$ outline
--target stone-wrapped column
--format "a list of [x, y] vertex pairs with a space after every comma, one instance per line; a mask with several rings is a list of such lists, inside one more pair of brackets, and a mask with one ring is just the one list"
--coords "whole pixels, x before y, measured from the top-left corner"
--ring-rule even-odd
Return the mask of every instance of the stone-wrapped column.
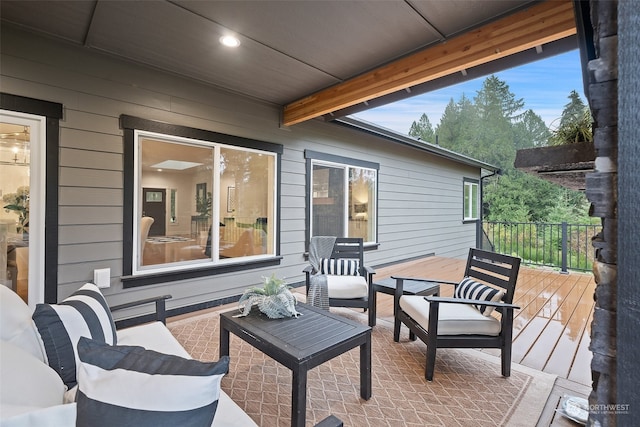
[[603, 228], [601, 233], [594, 237], [593, 244], [596, 249], [596, 259], [594, 263], [594, 274], [597, 285], [595, 292], [595, 309], [591, 332], [592, 369], [593, 389], [589, 399], [591, 409], [587, 425], [596, 426], [616, 426], [616, 411], [598, 410], [617, 403], [616, 392], [616, 352], [617, 280], [617, 174], [618, 144], [618, 79], [617, 46], [618, 38], [617, 15], [618, 1], [599, 1], [591, 0], [590, 4], [596, 58], [588, 62], [589, 88], [588, 100], [594, 120], [594, 146], [596, 151], [595, 172], [586, 176], [586, 194], [591, 204], [590, 215], [601, 218]]

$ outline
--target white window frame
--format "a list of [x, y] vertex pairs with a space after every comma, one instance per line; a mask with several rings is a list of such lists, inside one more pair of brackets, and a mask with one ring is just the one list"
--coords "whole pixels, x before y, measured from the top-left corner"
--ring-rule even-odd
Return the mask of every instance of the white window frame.
[[[463, 221], [475, 221], [479, 219], [480, 211], [479, 207], [480, 203], [479, 197], [480, 197], [479, 181], [472, 179], [464, 178], [463, 183]], [[474, 190], [475, 188], [475, 197], [476, 201], [474, 205], [473, 200]], [[467, 207], [466, 200], [468, 199], [470, 202]]]
[[[184, 261], [165, 264], [157, 264], [146, 266], [141, 266], [140, 255], [140, 236], [139, 223], [136, 219], [142, 217], [142, 178], [140, 141], [144, 138], [150, 138], [168, 143], [185, 144], [214, 149], [212, 177], [213, 188], [220, 188], [220, 154], [222, 148], [257, 153], [261, 155], [274, 156], [274, 171], [273, 181], [277, 183], [278, 171], [277, 154], [272, 152], [208, 141], [136, 129], [134, 133], [134, 171], [133, 198], [134, 202], [133, 211], [133, 219], [132, 276], [144, 275], [189, 270], [196, 268], [242, 263], [252, 259], [273, 258], [276, 251], [274, 238], [271, 253], [233, 258], [219, 259], [219, 253], [220, 249], [218, 239], [211, 239], [212, 258], [208, 259]], [[214, 225], [220, 223], [220, 197], [227, 197], [227, 195], [216, 191], [217, 197], [213, 197], [212, 213], [211, 220]], [[277, 188], [273, 188], [273, 196], [271, 218], [277, 218], [277, 205], [278, 195]]]
[[30, 307], [34, 308], [36, 304], [44, 302], [45, 292], [44, 286], [45, 280], [44, 266], [45, 252], [45, 228], [46, 160], [46, 117], [6, 110], [0, 110], [2, 121], [29, 127], [31, 136], [30, 147], [29, 205], [29, 242], [28, 303]]

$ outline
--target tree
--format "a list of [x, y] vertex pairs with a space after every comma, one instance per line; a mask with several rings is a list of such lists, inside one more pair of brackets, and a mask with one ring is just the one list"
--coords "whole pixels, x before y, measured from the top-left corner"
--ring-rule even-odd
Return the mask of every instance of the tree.
[[427, 115], [423, 113], [421, 117], [418, 122], [414, 121], [411, 126], [409, 131], [409, 135], [427, 142], [435, 143], [435, 133], [431, 123]]
[[575, 90], [573, 90], [568, 97], [570, 101], [564, 108], [560, 121], [559, 127], [553, 131], [549, 141], [549, 145], [560, 145], [579, 142], [588, 142], [593, 141], [592, 130], [592, 118], [589, 108], [584, 104]]
[[537, 147], [546, 145], [551, 135], [551, 133], [542, 118], [533, 111], [529, 109], [522, 116], [521, 120], [515, 123], [515, 148], [519, 149]]
[[463, 94], [457, 103], [451, 98], [444, 112], [439, 125], [436, 128], [436, 134], [438, 137], [439, 145], [462, 154], [472, 155], [475, 137], [477, 118], [475, 107], [469, 98]]

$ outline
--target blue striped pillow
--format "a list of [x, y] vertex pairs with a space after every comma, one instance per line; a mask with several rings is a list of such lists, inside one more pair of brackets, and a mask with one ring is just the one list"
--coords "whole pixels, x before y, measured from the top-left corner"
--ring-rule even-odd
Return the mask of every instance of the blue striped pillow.
[[97, 286], [88, 282], [74, 293], [59, 304], [38, 304], [32, 316], [43, 342], [49, 365], [59, 374], [65, 384], [70, 388], [74, 387], [76, 383], [76, 367], [78, 362], [77, 343], [82, 335], [114, 346], [117, 342], [116, 328], [109, 308], [105, 299]]
[[340, 259], [326, 258], [321, 259], [320, 274], [339, 275], [351, 275], [355, 276], [359, 275], [359, 259], [348, 259], [344, 258]]
[[78, 374], [77, 425], [96, 427], [128, 426], [145, 427], [167, 426], [184, 427], [210, 427], [216, 412], [220, 391], [220, 381], [228, 371], [229, 359], [226, 355], [216, 362], [203, 362], [161, 353], [135, 346], [111, 346], [81, 337], [78, 346], [80, 360]]
[[[471, 299], [473, 300], [499, 302], [504, 296], [504, 291], [483, 284], [475, 281], [470, 278], [466, 277], [455, 287], [454, 298]], [[485, 316], [490, 316], [495, 307], [478, 304], [479, 305], [472, 305], [481, 312]]]

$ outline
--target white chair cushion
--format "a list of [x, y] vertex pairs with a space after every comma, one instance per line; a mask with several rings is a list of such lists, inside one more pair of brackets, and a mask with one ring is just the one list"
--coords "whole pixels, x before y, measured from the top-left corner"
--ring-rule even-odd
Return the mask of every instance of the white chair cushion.
[[0, 343], [0, 387], [1, 405], [0, 416], [3, 420], [2, 425], [4, 425], [4, 418], [33, 410], [63, 403], [63, 396], [66, 388], [58, 374], [43, 362], [17, 346], [9, 342], [4, 341]]
[[0, 312], [2, 316], [0, 323], [0, 340], [10, 342], [37, 358], [41, 361], [46, 363], [46, 357], [44, 351], [43, 345], [36, 331], [32, 318], [32, 311], [22, 299], [14, 292], [5, 286], [0, 285]]
[[366, 279], [361, 276], [355, 276], [345, 275], [341, 276], [331, 275], [327, 275], [327, 289], [329, 298], [344, 299], [360, 298], [367, 297], [368, 293], [368, 287]]
[[[482, 335], [495, 336], [499, 335], [501, 329], [501, 325], [499, 320], [491, 316], [487, 317], [480, 313], [477, 309], [470, 305], [463, 304], [441, 303], [439, 307], [438, 335]], [[423, 296], [414, 296], [410, 295], [401, 297], [399, 302], [400, 308], [425, 329], [428, 331], [429, 311], [429, 303], [425, 300]]]

